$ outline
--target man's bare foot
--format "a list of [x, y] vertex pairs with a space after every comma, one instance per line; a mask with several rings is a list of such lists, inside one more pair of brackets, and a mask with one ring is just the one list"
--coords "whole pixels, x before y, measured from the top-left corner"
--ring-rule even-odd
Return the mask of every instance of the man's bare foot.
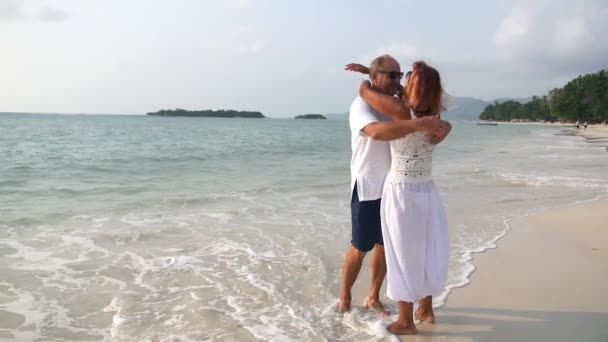
[[432, 309], [429, 311], [424, 311], [419, 308], [415, 313], [415, 319], [418, 321], [426, 323], [433, 324], [435, 323], [435, 317], [434, 313]]
[[409, 324], [405, 324], [398, 321], [396, 321], [388, 325], [386, 329], [393, 334], [398, 335], [413, 335], [417, 334], [417, 330], [415, 324], [413, 323]]
[[346, 297], [348, 298], [340, 298], [339, 307], [339, 311], [340, 313], [344, 313], [350, 311], [351, 307], [351, 297]]
[[378, 300], [374, 299], [370, 299], [372, 298], [367, 296], [364, 302], [364, 306], [379, 313], [380, 315], [385, 317], [390, 315], [389, 311], [385, 309], [383, 303]]

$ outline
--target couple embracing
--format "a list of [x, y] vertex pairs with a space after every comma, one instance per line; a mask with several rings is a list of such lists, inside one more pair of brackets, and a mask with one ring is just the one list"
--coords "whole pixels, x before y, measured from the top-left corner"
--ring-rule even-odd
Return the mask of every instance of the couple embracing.
[[[366, 254], [371, 251], [372, 284], [365, 305], [384, 314], [388, 314], [379, 299], [379, 292], [386, 274], [387, 280], [387, 297], [398, 302], [399, 319], [386, 327], [390, 332], [398, 335], [417, 334], [414, 318], [422, 322], [434, 323], [435, 319], [431, 299], [443, 291], [447, 275], [449, 248], [446, 214], [438, 191], [432, 179], [432, 157], [435, 146], [446, 138], [451, 129], [450, 124], [440, 119], [439, 115], [443, 110], [443, 92], [440, 76], [436, 69], [421, 61], [414, 63], [411, 71], [406, 74], [404, 85], [399, 84], [404, 75], [398, 62], [390, 56], [384, 55], [375, 59], [368, 68], [358, 64], [348, 64], [345, 69], [369, 74], [371, 82], [365, 81], [360, 85], [360, 95], [352, 103], [349, 116], [352, 149], [351, 170], [351, 191], [352, 241], [343, 263], [340, 308], [343, 313], [351, 308], [351, 291]], [[413, 312], [413, 302], [420, 302], [417, 311]]]

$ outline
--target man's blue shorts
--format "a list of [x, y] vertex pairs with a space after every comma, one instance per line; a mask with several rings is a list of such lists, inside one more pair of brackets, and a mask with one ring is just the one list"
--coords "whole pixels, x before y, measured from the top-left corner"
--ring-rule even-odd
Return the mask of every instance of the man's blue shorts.
[[381, 199], [366, 201], [359, 201], [357, 190], [357, 185], [355, 184], [351, 200], [352, 239], [351, 244], [358, 250], [362, 252], [368, 252], [374, 248], [375, 244], [383, 245], [382, 231], [381, 227], [380, 208]]

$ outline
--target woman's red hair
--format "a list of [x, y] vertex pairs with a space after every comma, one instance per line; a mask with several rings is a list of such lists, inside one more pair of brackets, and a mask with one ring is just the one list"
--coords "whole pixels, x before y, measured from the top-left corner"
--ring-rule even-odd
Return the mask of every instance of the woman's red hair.
[[409, 107], [413, 109], [414, 113], [418, 116], [438, 115], [445, 110], [443, 102], [443, 90], [439, 73], [436, 69], [428, 65], [423, 61], [418, 61], [412, 64], [413, 69], [406, 86], [404, 94], [404, 99]]

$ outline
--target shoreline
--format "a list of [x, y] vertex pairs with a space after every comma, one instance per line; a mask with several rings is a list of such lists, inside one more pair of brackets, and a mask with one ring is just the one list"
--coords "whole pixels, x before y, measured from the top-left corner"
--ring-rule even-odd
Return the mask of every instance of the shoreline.
[[[448, 306], [449, 302], [448, 298], [456, 291], [466, 287], [472, 283], [472, 278], [478, 269], [475, 262], [477, 255], [483, 255], [499, 247], [500, 241], [508, 235], [512, 228], [511, 224], [518, 221], [556, 211], [563, 209], [603, 200], [607, 201], [606, 207], [608, 211], [608, 193], [592, 198], [573, 202], [552, 207], [540, 208], [532, 211], [522, 216], [515, 217], [504, 220], [505, 229], [495, 237], [487, 242], [486, 246], [479, 247], [475, 249], [467, 251], [466, 261], [470, 267], [463, 276], [463, 280], [455, 284], [448, 285], [441, 295], [433, 299], [433, 309], [439, 309]], [[608, 221], [608, 214], [606, 218]]]
[[[454, 284], [448, 285], [442, 294], [434, 300], [434, 308], [439, 308], [444, 307], [449, 304], [449, 297], [457, 290], [466, 287], [472, 283], [472, 278], [477, 269], [475, 262], [476, 255], [482, 255], [494, 249], [498, 248], [497, 243], [507, 235], [511, 229], [510, 223], [514, 221], [525, 219], [531, 216], [542, 214], [546, 212], [560, 209], [608, 198], [608, 192], [607, 194], [592, 198], [564, 204], [553, 207], [534, 209], [525, 215], [504, 220], [505, 229], [495, 237], [487, 242], [487, 245], [468, 251], [465, 260], [469, 267], [464, 273], [460, 281]], [[571, 128], [571, 132], [575, 135], [579, 135], [586, 139], [587, 143], [600, 147], [605, 147], [608, 152], [608, 126], [598, 124], [588, 126], [587, 131], [582, 128], [576, 129], [574, 125], [561, 123], [520, 122], [504, 122], [505, 124], [518, 125], [531, 125], [548, 126], [566, 128]]]
[[[608, 227], [603, 227], [608, 220], [608, 193], [597, 197], [549, 208], [534, 210], [523, 216], [505, 220], [505, 230], [479, 251], [471, 251], [469, 263], [472, 267], [464, 282], [448, 287], [437, 307], [438, 324], [434, 326], [419, 325], [420, 334], [414, 340], [407, 336], [403, 341], [568, 341], [575, 340], [608, 342], [608, 331], [603, 326], [608, 320], [608, 294], [603, 293], [608, 284]], [[608, 127], [601, 125], [592, 125], [585, 130], [573, 128], [573, 132], [585, 138], [588, 143], [608, 148]], [[562, 124], [522, 123], [507, 123], [512, 125], [531, 124], [570, 127]]]
[[553, 123], [549, 122], [521, 122], [501, 121], [483, 120], [479, 120], [478, 123], [495, 123], [499, 125], [513, 125], [536, 126], [540, 126], [559, 127], [563, 127], [574, 128], [577, 126], [573, 123], [561, 123], [557, 122]]
[[599, 198], [554, 208], [509, 221], [508, 233], [497, 242], [497, 248], [475, 262], [476, 269], [471, 278], [471, 284], [454, 292], [445, 306], [437, 311], [439, 324], [431, 329], [433, 337], [441, 336], [447, 341], [571, 341], [577, 339], [585, 341], [607, 341], [608, 335], [603, 325], [608, 321], [608, 295], [604, 293], [608, 285], [608, 231], [603, 225], [607, 218], [608, 195]]
[[587, 129], [581, 128], [574, 131], [579, 135], [585, 138], [587, 142], [592, 144], [601, 145], [608, 147], [608, 126], [604, 126], [603, 124], [599, 124], [595, 125], [589, 125]]

